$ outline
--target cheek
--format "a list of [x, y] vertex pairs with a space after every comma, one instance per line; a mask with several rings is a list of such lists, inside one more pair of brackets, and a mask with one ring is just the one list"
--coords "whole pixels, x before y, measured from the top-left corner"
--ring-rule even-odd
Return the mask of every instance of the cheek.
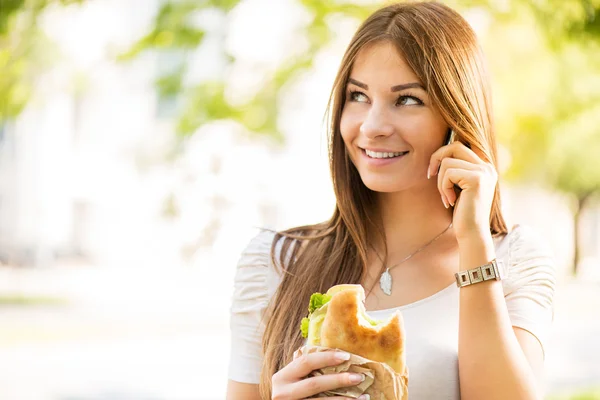
[[347, 146], [349, 146], [356, 136], [357, 131], [352, 123], [350, 118], [346, 115], [342, 115], [340, 122], [340, 132], [343, 139]]
[[356, 137], [355, 130], [349, 122], [348, 118], [342, 117], [340, 123], [340, 133], [344, 146], [345, 152], [352, 162], [353, 163], [355, 162], [354, 157], [353, 150], [353, 144], [352, 144]]
[[411, 147], [420, 152], [427, 153], [432, 153], [440, 147], [443, 141], [443, 133], [440, 134], [440, 130], [439, 127], [433, 125], [427, 121], [406, 121], [403, 131], [405, 140], [410, 143]]

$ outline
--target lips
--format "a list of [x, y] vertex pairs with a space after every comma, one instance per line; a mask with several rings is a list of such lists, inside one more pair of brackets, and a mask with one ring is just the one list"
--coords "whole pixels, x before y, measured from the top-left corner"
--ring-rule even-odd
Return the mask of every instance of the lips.
[[390, 158], [407, 154], [410, 151], [395, 150], [383, 149], [359, 148], [362, 153], [372, 158]]
[[371, 147], [366, 148], [358, 147], [362, 150], [367, 150], [371, 152], [382, 152], [390, 153], [407, 152], [406, 150], [396, 149], [375, 148], [371, 148]]
[[378, 158], [370, 157], [364, 149], [361, 149], [361, 154], [364, 158], [367, 165], [379, 167], [379, 166], [383, 166], [397, 162], [405, 158], [405, 156], [409, 153], [408, 151], [404, 152], [400, 155], [393, 157], [386, 157]]
[[380, 159], [393, 158], [407, 154], [409, 152], [372, 152], [369, 150], [365, 150], [365, 153], [371, 158]]

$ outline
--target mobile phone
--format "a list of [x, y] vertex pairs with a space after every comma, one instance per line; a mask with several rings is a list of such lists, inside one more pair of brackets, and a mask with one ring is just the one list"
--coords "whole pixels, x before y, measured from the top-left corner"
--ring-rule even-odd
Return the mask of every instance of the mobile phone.
[[[451, 144], [455, 139], [455, 135], [456, 136], [452, 128], [449, 128], [447, 132], [446, 137], [444, 141], [444, 146]], [[439, 170], [441, 166], [441, 164], [439, 168], [438, 166], [438, 171], [437, 171], [439, 174]]]
[[[454, 142], [456, 137], [455, 133], [452, 128], [450, 128], [447, 133], [444, 143], [444, 145], [448, 145]], [[462, 189], [457, 185], [455, 184], [454, 186], [455, 192], [457, 196], [457, 201], [459, 196]], [[438, 166], [438, 175], [439, 173], [439, 169], [441, 168], [441, 164], [439, 168]], [[469, 147], [470, 149], [470, 146], [466, 146]]]
[[452, 128], [450, 128], [447, 133], [446, 138], [444, 142], [444, 145], [448, 145], [455, 141], [455, 136], [456, 136]]
[[[444, 142], [444, 145], [448, 145], [452, 143], [456, 140], [456, 135], [452, 128], [449, 128]], [[470, 144], [466, 143], [464, 143], [467, 148], [471, 149], [471, 148]]]

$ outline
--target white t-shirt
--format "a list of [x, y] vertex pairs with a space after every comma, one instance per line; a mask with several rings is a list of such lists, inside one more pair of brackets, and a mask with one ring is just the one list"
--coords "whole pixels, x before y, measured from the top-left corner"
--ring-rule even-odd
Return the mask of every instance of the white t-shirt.
[[[406, 360], [410, 375], [409, 390], [411, 400], [432, 399], [460, 399], [458, 368], [458, 334], [459, 288], [454, 284], [428, 297], [400, 307], [367, 312], [375, 319], [384, 319], [397, 309], [401, 310], [404, 321], [406, 337]], [[271, 263], [270, 251], [274, 236], [273, 231], [262, 231], [253, 238], [240, 256], [234, 281], [235, 285], [230, 311], [231, 347], [228, 378], [240, 382], [258, 384], [263, 360], [261, 343], [264, 327], [261, 323], [261, 318], [270, 299], [274, 294], [282, 278]], [[552, 251], [537, 232], [527, 226], [517, 226], [505, 236], [494, 239], [497, 259], [503, 260], [508, 269], [508, 277], [502, 281], [505, 298], [512, 325], [529, 331], [538, 339], [544, 349], [553, 317], [553, 302], [556, 272]], [[283, 241], [279, 240], [276, 250], [277, 261]]]

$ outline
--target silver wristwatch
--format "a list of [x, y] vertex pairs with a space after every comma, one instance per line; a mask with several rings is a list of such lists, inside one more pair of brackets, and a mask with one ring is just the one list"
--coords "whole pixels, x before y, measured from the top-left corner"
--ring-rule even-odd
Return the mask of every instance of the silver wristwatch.
[[493, 259], [490, 263], [471, 269], [455, 273], [456, 282], [458, 287], [462, 287], [490, 280], [501, 280], [507, 277], [507, 272], [502, 261], [502, 260]]

